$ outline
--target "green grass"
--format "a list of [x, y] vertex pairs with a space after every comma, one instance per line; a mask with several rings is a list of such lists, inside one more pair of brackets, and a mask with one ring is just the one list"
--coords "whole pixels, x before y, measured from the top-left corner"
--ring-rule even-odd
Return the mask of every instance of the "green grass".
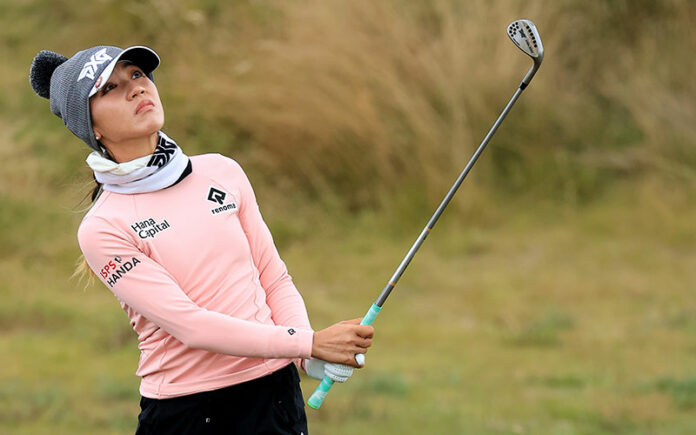
[[[336, 386], [320, 411], [307, 410], [313, 433], [436, 433], [537, 434], [682, 433], [694, 431], [696, 332], [691, 318], [696, 308], [691, 295], [696, 279], [696, 256], [691, 229], [696, 215], [696, 205], [669, 190], [651, 197], [632, 184], [618, 187], [585, 207], [569, 207], [490, 196], [488, 215], [445, 214], [403, 277], [377, 321], [375, 343], [367, 356], [367, 367], [357, 372], [348, 384]], [[36, 235], [41, 237], [5, 253], [0, 268], [0, 285], [6, 302], [2, 307], [0, 343], [0, 433], [132, 433], [138, 410], [138, 379], [133, 375], [139, 357], [133, 332], [113, 295], [99, 285], [84, 289], [69, 278], [77, 250], [72, 235], [77, 223], [71, 211], [39, 210], [32, 219], [21, 220], [23, 206], [5, 201], [6, 240], [47, 218], [59, 221]], [[398, 209], [345, 216], [313, 208], [299, 198], [273, 198], [261, 192], [260, 202], [271, 228], [281, 234], [279, 249], [304, 297], [315, 329], [342, 319], [361, 316], [376, 297], [431, 212], [424, 208], [404, 221]], [[303, 390], [309, 396], [317, 382], [303, 377]], [[44, 200], [67, 203], [71, 193]], [[465, 200], [468, 191], [465, 186], [457, 200]]]
[[[632, 202], [630, 191], [620, 190], [589, 207], [571, 211], [543, 207], [537, 211], [519, 202], [498, 206], [495, 213], [502, 218], [499, 224], [466, 225], [447, 215], [419, 253], [376, 322], [377, 335], [374, 347], [368, 354], [368, 366], [349, 384], [335, 388], [320, 412], [310, 411], [310, 420], [319, 433], [356, 433], [370, 427], [374, 433], [418, 433], [425, 430], [435, 433], [655, 433], [681, 433], [695, 428], [690, 420], [693, 364], [696, 359], [696, 337], [683, 317], [694, 308], [689, 296], [696, 277], [693, 271], [696, 252], [676, 236], [688, 228], [696, 210], [692, 207], [661, 221], [646, 218], [651, 206]], [[304, 289], [314, 326], [325, 326], [338, 316], [350, 317], [367, 309], [418, 231], [392, 238], [385, 229], [365, 224], [338, 227], [327, 235], [290, 246], [285, 256], [299, 286]], [[310, 258], [317, 252], [322, 257], [317, 263]], [[357, 414], [370, 422], [355, 421]], [[336, 298], [341, 305], [331, 307]]]

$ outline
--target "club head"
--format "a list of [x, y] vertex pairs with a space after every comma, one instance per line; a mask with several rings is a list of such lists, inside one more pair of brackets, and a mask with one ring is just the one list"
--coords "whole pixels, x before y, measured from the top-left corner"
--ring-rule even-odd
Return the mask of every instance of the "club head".
[[523, 82], [526, 86], [538, 69], [544, 57], [544, 50], [540, 36], [536, 27], [532, 21], [524, 19], [520, 19], [512, 22], [507, 29], [508, 35], [518, 48], [533, 59], [534, 65]]

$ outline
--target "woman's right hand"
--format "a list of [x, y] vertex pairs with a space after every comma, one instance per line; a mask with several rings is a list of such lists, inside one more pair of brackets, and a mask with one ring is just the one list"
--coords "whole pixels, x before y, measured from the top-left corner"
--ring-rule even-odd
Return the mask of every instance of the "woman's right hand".
[[312, 349], [312, 357], [318, 358], [328, 362], [338, 363], [347, 365], [358, 368], [360, 367], [355, 360], [355, 355], [360, 353], [364, 354], [371, 345], [374, 332], [374, 327], [367, 325], [360, 325], [361, 318], [349, 320], [337, 323], [329, 327], [314, 333]]

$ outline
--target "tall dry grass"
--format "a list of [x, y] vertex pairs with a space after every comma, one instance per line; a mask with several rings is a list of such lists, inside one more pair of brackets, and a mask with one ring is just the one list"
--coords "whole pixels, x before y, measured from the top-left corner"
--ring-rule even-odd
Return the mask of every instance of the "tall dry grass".
[[[356, 209], [399, 202], [433, 204], [448, 188], [507, 101], [531, 62], [506, 39], [505, 26], [514, 19], [525, 16], [536, 22], [546, 47], [546, 58], [540, 72], [511, 113], [467, 181], [468, 202], [457, 205], [476, 208], [492, 192], [535, 195], [574, 204], [597, 196], [615, 181], [653, 179], [694, 187], [696, 116], [693, 103], [696, 92], [693, 80], [696, 4], [686, 0], [646, 1], [512, 1], [398, 0], [364, 1], [312, 0], [227, 3], [203, 0], [134, 2], [106, 2], [93, 9], [78, 3], [40, 1], [32, 14], [28, 5], [7, 6], [2, 42], [10, 54], [3, 76], [28, 65], [37, 50], [48, 47], [69, 55], [89, 44], [149, 44], [159, 51], [164, 62], [155, 76], [167, 110], [167, 128], [190, 152], [217, 151], [235, 156], [275, 188], [303, 192]], [[46, 154], [40, 150], [63, 147], [67, 137], [58, 121], [35, 128], [38, 111], [35, 96], [13, 78], [2, 114], [18, 144], [31, 143], [39, 160]], [[55, 174], [83, 167], [75, 151], [65, 158]], [[64, 31], [60, 20], [82, 23]], [[44, 167], [55, 166], [54, 159], [41, 162]]]
[[[337, 194], [353, 207], [378, 204], [393, 193], [402, 190], [431, 199], [439, 197], [456, 176], [525, 73], [529, 62], [515, 50], [505, 36], [505, 25], [523, 13], [519, 5], [511, 8], [508, 1], [466, 3], [439, 0], [432, 2], [383, 1], [379, 2], [304, 1], [286, 3], [281, 6], [283, 27], [276, 37], [259, 40], [256, 50], [227, 70], [236, 72], [233, 84], [219, 89], [228, 107], [227, 115], [236, 124], [245, 126], [265, 151], [265, 162], [269, 168], [292, 178], [295, 184], [319, 193]], [[542, 2], [536, 2], [526, 13], [533, 16], [544, 15]], [[551, 36], [548, 42], [553, 47], [555, 38]]]
[[618, 156], [612, 149], [610, 160], [630, 169], [651, 168], [691, 189], [696, 187], [696, 106], [693, 101], [696, 94], [696, 82], [693, 77], [693, 72], [696, 68], [696, 59], [693, 55], [696, 44], [696, 32], [692, 31], [696, 19], [696, 6], [683, 2], [671, 2], [672, 6], [656, 19], [646, 19], [640, 33], [633, 43], [633, 49], [617, 54], [614, 61], [615, 68], [606, 74], [606, 81], [599, 86], [603, 94], [622, 105], [631, 115], [643, 137], [631, 151]]
[[[696, 94], [690, 75], [695, 34], [691, 27], [696, 6], [688, 1], [640, 2], [604, 2], [494, 1], [458, 2], [453, 0], [356, 2], [306, 0], [272, 3], [276, 24], [255, 32], [232, 35], [225, 26], [208, 30], [217, 50], [215, 63], [206, 71], [205, 108], [214, 124], [231, 127], [252, 150], [249, 155], [275, 182], [326, 197], [338, 197], [350, 208], [373, 206], [402, 191], [414, 202], [439, 199], [461, 169], [514, 90], [530, 62], [505, 38], [504, 27], [516, 17], [533, 18], [541, 31], [547, 54], [542, 70], [499, 132], [468, 183], [470, 205], [492, 188], [506, 192], [531, 192], [572, 203], [594, 197], [614, 181], [651, 175], [679, 178], [693, 188], [695, 117], [691, 102]], [[193, 76], [183, 89], [195, 89], [198, 78]]]

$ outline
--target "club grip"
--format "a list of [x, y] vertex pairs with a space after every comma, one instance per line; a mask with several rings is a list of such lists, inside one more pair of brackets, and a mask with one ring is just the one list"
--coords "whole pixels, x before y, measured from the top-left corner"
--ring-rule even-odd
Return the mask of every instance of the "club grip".
[[310, 397], [307, 403], [311, 408], [315, 409], [319, 409], [329, 391], [334, 383], [328, 376], [325, 376], [320, 383], [316, 389]]
[[382, 308], [373, 303], [372, 305], [366, 314], [361, 321], [360, 325], [371, 325], [374, 321], [381, 310]]
[[[319, 409], [324, 400], [334, 383], [328, 376], [324, 376], [324, 377], [316, 389], [308, 400], [307, 405], [314, 409]], [[361, 325], [369, 325], [373, 323], [382, 308], [373, 303], [361, 322]], [[364, 365], [364, 354], [357, 354], [355, 357], [359, 365]]]

